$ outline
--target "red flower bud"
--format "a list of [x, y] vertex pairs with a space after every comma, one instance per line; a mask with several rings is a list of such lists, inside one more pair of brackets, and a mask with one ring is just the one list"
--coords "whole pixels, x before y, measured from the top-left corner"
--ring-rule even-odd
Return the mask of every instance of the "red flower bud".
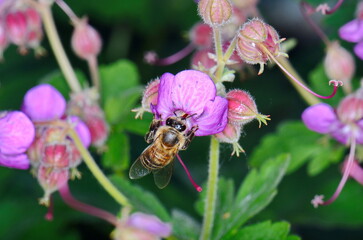
[[220, 142], [229, 143], [237, 143], [240, 137], [241, 130], [242, 126], [238, 124], [234, 124], [229, 122], [223, 131], [214, 135]]
[[66, 168], [69, 166], [70, 158], [70, 151], [69, 147], [65, 144], [60, 143], [58, 144], [50, 144], [44, 147], [42, 161], [41, 159], [42, 166], [46, 167], [61, 168]]
[[21, 47], [25, 47], [27, 39], [28, 32], [27, 23], [27, 19], [25, 13], [20, 11], [19, 11], [7, 14], [5, 21], [6, 21], [6, 31], [8, 35], [9, 40], [13, 43]]
[[101, 37], [98, 33], [93, 27], [89, 25], [86, 18], [85, 18], [75, 23], [75, 28], [72, 37], [71, 42], [73, 51], [75, 52], [77, 56], [83, 59], [87, 60], [98, 55], [101, 49], [102, 45]]
[[198, 8], [200, 16], [201, 16], [205, 23], [211, 26], [220, 26], [227, 22], [230, 18], [232, 14], [232, 6], [229, 0], [200, 0], [198, 4]]
[[45, 193], [44, 197], [41, 201], [42, 203], [47, 205], [49, 200], [49, 196], [54, 192], [56, 191], [65, 184], [66, 184], [69, 178], [69, 170], [65, 169], [49, 167], [40, 166], [38, 170], [37, 178], [39, 183], [43, 189]]
[[134, 109], [131, 111], [136, 112], [136, 114], [135, 118], [139, 118], [138, 117], [142, 118], [142, 116], [145, 111], [150, 112], [151, 112], [151, 107], [150, 109], [151, 104], [156, 106], [158, 98], [158, 93], [160, 81], [158, 78], [154, 80], [148, 83], [148, 84], [145, 88], [142, 99], [142, 106], [139, 108]]
[[202, 48], [210, 48], [213, 46], [212, 29], [209, 25], [201, 23], [198, 23], [194, 25], [189, 34], [190, 40], [195, 46]]
[[346, 96], [340, 103], [337, 108], [337, 114], [340, 120], [344, 123], [353, 123], [362, 119], [363, 119], [363, 91], [359, 89], [356, 93]]

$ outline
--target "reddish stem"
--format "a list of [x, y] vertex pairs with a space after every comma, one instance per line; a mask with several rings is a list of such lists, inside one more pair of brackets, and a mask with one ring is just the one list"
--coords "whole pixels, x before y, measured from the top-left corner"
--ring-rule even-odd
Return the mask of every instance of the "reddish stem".
[[173, 64], [179, 61], [191, 53], [195, 48], [195, 46], [191, 43], [178, 52], [168, 57], [161, 59], [160, 60], [155, 52], [150, 52], [146, 53], [144, 57], [145, 61], [151, 65], [153, 65], [164, 66]]
[[180, 163], [184, 169], [190, 181], [194, 187], [198, 192], [201, 192], [202, 191], [202, 187], [201, 187], [197, 184], [196, 184], [191, 175], [185, 164], [183, 162], [179, 155], [178, 154], [176, 155]]
[[67, 204], [71, 207], [77, 210], [88, 214], [102, 219], [116, 226], [118, 222], [116, 216], [106, 211], [87, 204], [81, 202], [75, 199], [72, 195], [69, 189], [68, 184], [68, 182], [61, 187], [59, 188], [59, 192], [64, 202]]

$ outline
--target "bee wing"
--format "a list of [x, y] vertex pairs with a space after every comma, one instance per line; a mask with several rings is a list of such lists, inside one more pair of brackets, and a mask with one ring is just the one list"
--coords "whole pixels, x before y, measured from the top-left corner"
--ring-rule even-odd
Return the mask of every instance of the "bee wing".
[[129, 174], [130, 179], [138, 179], [143, 177], [151, 172], [152, 171], [148, 169], [143, 166], [141, 162], [140, 157], [133, 163], [133, 164], [130, 169]]
[[166, 187], [169, 183], [172, 175], [173, 169], [173, 161], [166, 166], [165, 167], [155, 171], [153, 171], [154, 181], [157, 186], [157, 187], [161, 189]]

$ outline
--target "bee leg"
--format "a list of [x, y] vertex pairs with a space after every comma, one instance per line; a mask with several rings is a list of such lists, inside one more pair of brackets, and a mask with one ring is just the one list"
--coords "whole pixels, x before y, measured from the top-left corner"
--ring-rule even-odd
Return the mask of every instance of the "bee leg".
[[198, 126], [193, 126], [190, 131], [188, 131], [185, 137], [185, 142], [183, 146], [182, 145], [181, 150], [183, 150], [187, 149], [190, 143], [194, 137], [195, 132], [198, 130]]
[[150, 125], [149, 130], [146, 134], [145, 137], [145, 141], [149, 144], [153, 142], [155, 134], [157, 130], [160, 126], [162, 122], [162, 120], [156, 119], [155, 120], [155, 117]]

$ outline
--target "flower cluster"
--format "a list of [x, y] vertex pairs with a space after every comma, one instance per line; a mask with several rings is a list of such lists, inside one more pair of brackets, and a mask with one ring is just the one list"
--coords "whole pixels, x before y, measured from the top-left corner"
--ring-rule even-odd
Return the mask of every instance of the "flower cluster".
[[350, 146], [350, 152], [345, 161], [346, 162], [342, 179], [334, 195], [328, 200], [324, 202], [321, 195], [315, 197], [315, 198], [312, 202], [315, 207], [319, 205], [326, 205], [332, 203], [339, 195], [344, 186], [344, 185], [347, 180], [349, 175], [353, 173], [357, 167], [354, 167], [356, 144], [363, 144], [363, 89], [361, 88], [355, 92], [347, 96], [341, 101], [336, 110], [333, 109], [330, 105], [323, 103], [318, 104], [310, 107], [305, 110], [302, 115], [302, 120], [308, 128], [316, 132], [324, 134], [328, 134], [341, 143]]
[[5, 0], [0, 3], [0, 12], [1, 16], [0, 23], [0, 57], [2, 58], [3, 51], [5, 50], [10, 43], [17, 45], [21, 54], [26, 54], [28, 48], [35, 49], [36, 54], [42, 54], [42, 50], [40, 46], [40, 43], [43, 37], [42, 22], [39, 12], [24, 1], [18, 0]]
[[90, 133], [86, 125], [76, 116], [65, 116], [66, 106], [66, 101], [62, 95], [53, 87], [47, 84], [42, 84], [29, 90], [24, 97], [22, 110], [33, 122], [36, 127], [36, 131], [35, 140], [28, 150], [28, 155], [31, 161], [33, 172], [36, 176], [45, 193], [42, 203], [47, 204], [49, 199], [50, 194], [66, 183], [73, 172], [73, 177], [78, 175], [76, 168], [81, 162], [81, 156], [73, 141], [68, 135], [69, 129], [74, 129], [80, 137], [84, 146], [89, 147], [91, 139]]

